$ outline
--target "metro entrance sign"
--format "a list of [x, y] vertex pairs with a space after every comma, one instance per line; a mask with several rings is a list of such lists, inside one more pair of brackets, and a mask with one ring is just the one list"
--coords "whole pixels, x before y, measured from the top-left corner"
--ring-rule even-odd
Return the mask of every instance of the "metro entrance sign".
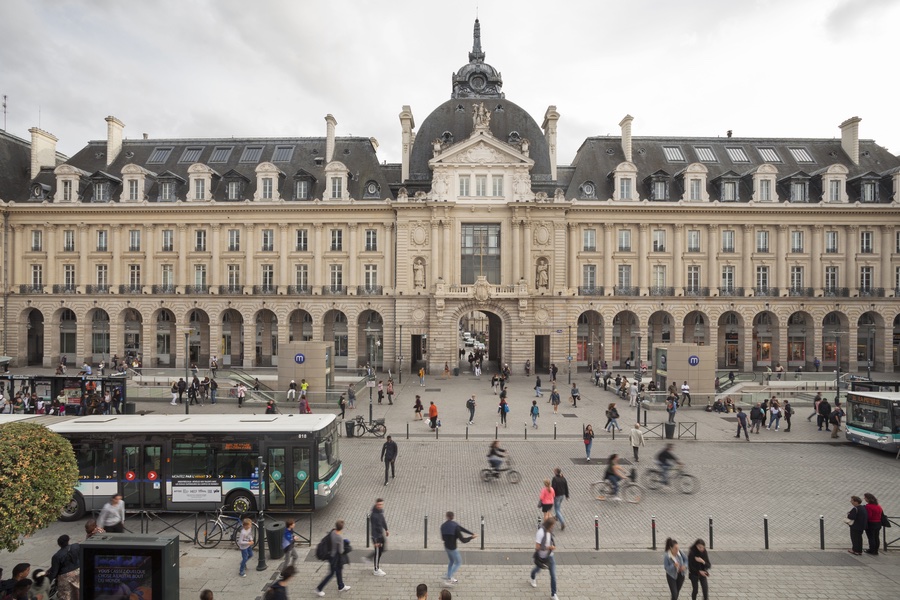
[[304, 363], [306, 359], [305, 355], [301, 353], [297, 353], [294, 357], [294, 362], [299, 365], [305, 364]]

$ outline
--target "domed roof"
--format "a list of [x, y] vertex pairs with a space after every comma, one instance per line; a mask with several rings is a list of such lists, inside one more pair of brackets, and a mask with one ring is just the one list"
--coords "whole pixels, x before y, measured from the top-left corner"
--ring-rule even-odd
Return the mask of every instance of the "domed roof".
[[502, 78], [499, 72], [492, 66], [484, 62], [485, 54], [481, 49], [480, 30], [480, 24], [477, 18], [474, 27], [473, 48], [469, 55], [469, 63], [459, 69], [453, 79], [453, 87], [452, 98], [503, 98], [502, 87]]

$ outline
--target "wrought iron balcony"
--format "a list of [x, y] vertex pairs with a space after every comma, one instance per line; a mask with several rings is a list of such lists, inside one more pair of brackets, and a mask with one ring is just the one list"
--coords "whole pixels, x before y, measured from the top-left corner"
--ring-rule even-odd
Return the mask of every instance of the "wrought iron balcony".
[[874, 288], [870, 287], [868, 288], [859, 288], [859, 297], [885, 297], [885, 288]]
[[322, 286], [322, 295], [347, 295], [347, 286]]
[[141, 285], [124, 284], [119, 286], [119, 294], [125, 295], [126, 294], [143, 294], [143, 286]]
[[219, 285], [219, 295], [232, 294], [243, 294], [243, 285]]
[[19, 294], [37, 294], [44, 293], [44, 284], [25, 284], [19, 286]]
[[794, 297], [812, 297], [814, 292], [813, 288], [809, 287], [789, 287], [788, 290], [788, 295]]
[[174, 285], [153, 285], [151, 288], [152, 294], [175, 294], [176, 289]]
[[778, 288], [774, 287], [754, 287], [753, 290], [754, 296], [758, 297], [763, 296], [772, 296], [776, 297], [780, 294]]
[[108, 294], [110, 291], [110, 286], [107, 284], [97, 284], [93, 285], [86, 285], [86, 294]]
[[371, 296], [383, 294], [383, 286], [357, 286], [357, 295], [371, 295]]
[[184, 294], [189, 295], [205, 295], [209, 294], [210, 286], [206, 285], [192, 285], [190, 286], [185, 286], [184, 290]]
[[240, 246], [238, 245], [232, 245], [234, 244], [227, 246], [227, 251], [230, 252], [239, 252], [240, 250]]
[[710, 293], [710, 287], [685, 287], [684, 292], [685, 296], [692, 297], [709, 297]]
[[649, 296], [674, 296], [675, 294], [674, 287], [656, 286], [651, 286], [649, 289]]
[[77, 286], [73, 284], [55, 284], [51, 287], [54, 294], [75, 294], [77, 291]]
[[299, 286], [293, 285], [288, 287], [287, 293], [290, 295], [312, 295], [312, 289], [308, 286]]
[[614, 286], [614, 296], [639, 296], [639, 288], [635, 286]]
[[825, 287], [822, 294], [826, 297], [849, 297], [849, 288], [843, 287]]
[[263, 285], [259, 286], [253, 286], [253, 295], [275, 295], [277, 292], [277, 287], [273, 285]]
[[744, 297], [744, 287], [726, 287], [724, 288], [719, 288], [719, 297]]
[[578, 286], [578, 294], [581, 296], [604, 296], [604, 289], [602, 286], [598, 287], [590, 287]]

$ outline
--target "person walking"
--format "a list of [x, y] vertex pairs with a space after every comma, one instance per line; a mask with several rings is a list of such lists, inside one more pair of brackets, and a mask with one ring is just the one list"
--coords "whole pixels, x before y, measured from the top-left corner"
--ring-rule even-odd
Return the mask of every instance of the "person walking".
[[846, 415], [840, 404], [836, 401], [834, 409], [830, 412], [829, 421], [832, 427], [831, 434], [831, 438], [838, 438], [842, 421], [842, 418]]
[[561, 397], [556, 387], [553, 385], [550, 395], [550, 402], [553, 408], [554, 414], [558, 414], [558, 408], [561, 403]]
[[356, 408], [356, 394], [352, 384], [348, 385], [347, 397], [348, 399], [348, 406], [351, 410]]
[[415, 399], [414, 408], [414, 420], [423, 420], [422, 413], [424, 409], [421, 399], [420, 395], [416, 395]]
[[473, 393], [466, 402], [466, 407], [468, 411], [469, 415], [468, 424], [473, 426], [474, 422], [475, 409], [476, 407], [475, 396]]
[[335, 527], [329, 534], [329, 543], [330, 551], [328, 560], [329, 564], [329, 570], [325, 577], [321, 580], [315, 590], [317, 596], [322, 597], [325, 595], [324, 588], [333, 576], [335, 577], [339, 592], [347, 591], [351, 588], [344, 583], [342, 573], [344, 562], [344, 555], [345, 543], [343, 535], [343, 530], [345, 524], [343, 520], [336, 520]]
[[866, 533], [868, 541], [868, 548], [865, 552], [872, 555], [878, 555], [880, 543], [880, 533], [883, 525], [884, 517], [884, 513], [876, 498], [870, 493], [865, 493], [863, 496], [866, 502], [865, 507], [867, 514], [867, 526]]
[[498, 394], [500, 389], [500, 378], [499, 374], [495, 373], [494, 374], [491, 379], [491, 385], [494, 396]]
[[429, 408], [429, 425], [432, 430], [437, 427], [438, 417], [438, 410], [434, 402], [431, 400]]
[[389, 402], [389, 405], [393, 405], [394, 387], [393, 379], [389, 377], [386, 389], [387, 398]]
[[639, 387], [636, 381], [633, 381], [629, 388], [629, 407], [635, 407], [637, 406], [639, 391]]
[[547, 518], [549, 512], [554, 506], [555, 493], [552, 487], [552, 481], [549, 479], [545, 479], [543, 483], [543, 487], [540, 492], [540, 499], [541, 509], [545, 519]]
[[184, 394], [187, 389], [187, 384], [184, 378], [181, 378], [180, 377], [176, 385], [177, 389], [178, 404], [183, 404], [183, 398]]
[[569, 493], [568, 484], [559, 467], [554, 468], [554, 476], [551, 481], [551, 486], [554, 493], [554, 500], [553, 505], [555, 518], [560, 523], [561, 530], [565, 531], [565, 521], [561, 509], [561, 505], [564, 500], [569, 498]]
[[386, 539], [389, 535], [389, 532], [384, 513], [384, 499], [378, 497], [371, 511], [370, 526], [371, 524], [371, 536], [374, 549], [372, 553], [366, 558], [366, 562], [372, 562], [374, 568], [373, 573], [376, 576], [385, 576], [386, 574], [380, 567], [381, 558], [386, 550]]
[[286, 396], [287, 401], [292, 401], [296, 399], [297, 391], [297, 385], [296, 380], [292, 379], [289, 384]]
[[241, 560], [239, 570], [239, 577], [246, 577], [246, 566], [248, 562], [253, 556], [253, 551], [254, 537], [252, 527], [252, 521], [248, 518], [244, 518], [242, 522], [242, 527], [237, 534], [236, 541], [241, 554]]
[[174, 406], [178, 404], [177, 400], [179, 396], [178, 389], [178, 382], [173, 382], [170, 390], [171, 394], [171, 400], [170, 405]]
[[425, 387], [425, 371], [424, 367], [420, 367], [418, 374], [420, 381], [420, 387]]
[[507, 402], [506, 397], [501, 395], [500, 400], [498, 407], [498, 413], [500, 416], [500, 423], [504, 425], [505, 429], [507, 426], [507, 416], [509, 412], [509, 405]]
[[537, 405], [537, 401], [533, 399], [531, 410], [530, 408], [530, 413], [534, 429], [538, 428], [537, 421], [539, 414], [539, 408]]
[[285, 558], [285, 566], [288, 567], [298, 560], [299, 554], [296, 548], [296, 538], [294, 530], [296, 521], [292, 518], [287, 518], [285, 521], [285, 528], [282, 541], [282, 546]]
[[76, 600], [79, 596], [79, 580], [81, 564], [81, 549], [79, 544], [70, 544], [70, 537], [66, 535], [60, 535], [57, 542], [59, 549], [51, 559], [51, 566], [46, 575], [50, 581], [57, 580], [57, 600]]
[[690, 387], [687, 381], [684, 381], [681, 387], [681, 392], [682, 396], [681, 399], [681, 405], [684, 406], [686, 401], [686, 406], [691, 407], [691, 402]]
[[238, 407], [241, 408], [246, 394], [246, 388], [242, 382], [238, 384], [236, 395], [237, 394]]
[[782, 415], [787, 425], [785, 432], [791, 432], [791, 418], [794, 413], [793, 407], [791, 405], [789, 400], [785, 400], [784, 405], [782, 408]]
[[392, 436], [388, 435], [382, 447], [381, 454], [381, 459], [384, 463], [384, 486], [388, 486], [388, 470], [390, 469], [391, 480], [395, 477], [395, 461], [398, 455], [398, 445], [392, 440]]
[[[296, 568], [293, 566], [286, 566], [281, 571], [279, 575], [279, 579], [269, 587], [264, 596], [264, 600], [288, 600], [287, 591], [287, 586], [296, 573]], [[212, 600], [212, 592], [209, 592], [208, 600]], [[201, 600], [205, 600], [201, 596]]]
[[749, 441], [749, 434], [747, 424], [747, 417], [746, 413], [744, 413], [742, 408], [738, 406], [736, 415], [738, 423], [737, 426], [737, 433], [734, 438], [741, 438], [741, 430], [743, 429], [746, 440]]
[[779, 430], [781, 415], [782, 415], [780, 406], [777, 399], [773, 397], [771, 401], [769, 415], [769, 425], [767, 426], [767, 430], [771, 429], [773, 422], [775, 426], [775, 431]]
[[688, 563], [687, 558], [683, 552], [679, 549], [678, 542], [672, 538], [667, 538], [665, 544], [664, 558], [663, 562], [671, 595], [671, 600], [677, 600], [679, 596], [680, 590], [683, 585]]
[[536, 375], [536, 377], [534, 389], [535, 393], [535, 397], [542, 397], [541, 385], [542, 385], [541, 379], [539, 375]]
[[704, 540], [698, 538], [690, 548], [688, 554], [688, 576], [691, 582], [692, 588], [692, 592], [691, 596], [692, 600], [697, 600], [698, 590], [698, 584], [702, 590], [703, 600], [709, 600], [708, 587], [708, 581], [711, 565]]
[[455, 514], [451, 511], [447, 511], [445, 522], [441, 525], [440, 530], [445, 550], [448, 556], [448, 560], [447, 575], [445, 579], [445, 583], [450, 586], [458, 582], [455, 575], [461, 565], [461, 556], [457, 546], [458, 542], [467, 543], [474, 539], [478, 536], [462, 526], [454, 520]]
[[555, 544], [552, 532], [556, 523], [556, 519], [552, 516], [547, 516], [538, 528], [535, 538], [535, 548], [534, 559], [535, 565], [532, 569], [529, 578], [529, 584], [536, 589], [537, 585], [536, 577], [541, 570], [548, 569], [550, 576], [550, 582], [551, 600], [559, 600], [557, 593], [557, 583], [555, 557], [554, 556]]
[[594, 437], [594, 433], [591, 424], [587, 424], [584, 430], [583, 435], [583, 440], [585, 447], [586, 457], [586, 461], [590, 463], [591, 457], [591, 453], [592, 445]]
[[811, 421], [812, 418], [817, 416], [819, 412], [819, 405], [823, 398], [821, 392], [817, 392], [817, 393], [814, 399], [814, 405], [812, 413], [807, 417], [807, 422]]
[[752, 409], [751, 407], [750, 416], [751, 426], [750, 431], [759, 434], [759, 430], [764, 419], [764, 413], [762, 408], [761, 403], [757, 403]]
[[822, 398], [818, 405], [818, 414], [817, 419], [818, 431], [822, 431], [823, 424], [826, 432], [830, 431], [829, 423], [829, 419], [831, 412], [831, 406], [827, 399]]
[[863, 548], [863, 534], [866, 533], [868, 526], [868, 511], [862, 505], [862, 500], [857, 496], [851, 496], [852, 509], [848, 512], [845, 522], [849, 525], [850, 529], [851, 547], [848, 552], [854, 555], [861, 555]]
[[573, 408], [577, 408], [577, 402], [580, 398], [580, 393], [575, 383], [572, 383], [572, 386], [570, 392], [571, 397], [573, 406]]
[[633, 451], [635, 462], [639, 462], [639, 448], [645, 445], [644, 435], [643, 434], [640, 423], [635, 423], [630, 432], [629, 436]]
[[125, 509], [124, 502], [120, 494], [114, 494], [107, 503], [103, 506], [97, 519], [98, 525], [107, 532], [120, 533], [124, 533]]
[[379, 380], [377, 384], [377, 404], [381, 405], [384, 397], [384, 387], [383, 380]]
[[668, 414], [668, 423], [674, 424], [678, 406], [677, 399], [673, 397], [667, 401], [666, 410]]
[[613, 429], [616, 429], [621, 432], [622, 428], [618, 424], [617, 420], [620, 416], [618, 412], [616, 406], [615, 402], [609, 404], [606, 412], [607, 420], [608, 418], [606, 429], [607, 432], [612, 432]]
[[345, 419], [346, 414], [346, 410], [348, 402], [345, 394], [341, 394], [339, 398], [339, 407], [341, 412], [340, 415], [340, 419]]

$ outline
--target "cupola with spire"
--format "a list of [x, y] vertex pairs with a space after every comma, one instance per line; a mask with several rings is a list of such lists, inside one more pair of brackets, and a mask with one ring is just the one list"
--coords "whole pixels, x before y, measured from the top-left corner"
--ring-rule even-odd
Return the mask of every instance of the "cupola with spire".
[[490, 65], [484, 62], [485, 56], [481, 46], [480, 23], [476, 17], [474, 28], [473, 50], [469, 53], [469, 63], [460, 68], [453, 77], [453, 89], [451, 97], [455, 99], [464, 98], [504, 98], [502, 91], [502, 78], [499, 72]]

